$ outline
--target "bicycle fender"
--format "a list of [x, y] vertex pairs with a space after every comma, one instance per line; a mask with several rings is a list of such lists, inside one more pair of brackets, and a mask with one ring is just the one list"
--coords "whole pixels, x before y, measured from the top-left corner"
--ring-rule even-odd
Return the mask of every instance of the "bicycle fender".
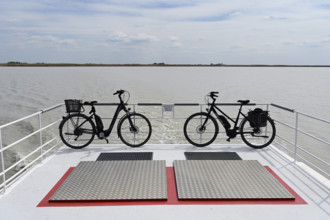
[[273, 122], [274, 122], [275, 125], [275, 121], [269, 116], [266, 117], [271, 120]]
[[68, 116], [62, 116], [62, 120], [59, 125], [58, 128], [59, 130], [62, 126], [62, 125], [66, 119], [67, 118], [71, 115], [66, 115]]
[[[124, 118], [128, 116], [127, 114], [126, 114], [122, 116], [119, 120], [117, 124], [117, 135], [119, 132], [119, 126], [124, 119]], [[132, 114], [131, 112], [130, 114]]]
[[78, 115], [82, 115], [80, 114], [73, 114], [69, 115], [69, 114], [66, 116], [61, 117], [63, 118], [61, 122], [60, 123], [58, 128], [60, 129], [60, 128], [63, 124], [65, 120], [69, 117]]
[[240, 123], [239, 126], [239, 131], [242, 132], [242, 125], [245, 120], [249, 120], [247, 118], [243, 118]]
[[132, 113], [126, 114], [121, 117], [118, 122], [117, 127], [117, 135], [119, 132], [119, 126], [124, 119], [128, 117], [139, 113], [133, 112]]

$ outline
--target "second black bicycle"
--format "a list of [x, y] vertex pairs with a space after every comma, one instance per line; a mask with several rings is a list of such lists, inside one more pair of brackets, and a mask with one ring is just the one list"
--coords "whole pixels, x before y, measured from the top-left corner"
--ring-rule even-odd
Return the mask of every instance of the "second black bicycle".
[[[215, 103], [218, 92], [211, 92], [206, 97], [206, 102], [208, 106], [207, 112], [199, 112], [188, 117], [184, 125], [184, 134], [187, 140], [192, 144], [198, 147], [203, 147], [212, 143], [216, 138], [219, 132], [219, 127], [215, 118], [210, 114], [213, 113], [225, 129], [226, 133], [228, 137], [227, 141], [235, 137], [239, 134], [244, 142], [250, 147], [258, 149], [268, 146], [274, 139], [276, 134], [276, 130], [274, 122], [270, 117], [268, 111], [265, 111], [259, 108], [254, 109], [253, 111], [249, 111], [247, 115], [242, 113], [242, 106], [249, 104], [249, 100], [239, 100], [240, 106], [237, 116], [235, 120], [230, 117], [217, 107]], [[243, 117], [238, 127], [240, 116]], [[221, 112], [222, 116], [218, 114], [217, 111]], [[230, 121], [235, 125], [231, 126]]]
[[[108, 142], [107, 138], [111, 133], [115, 125], [115, 123], [121, 111], [125, 112], [124, 116], [119, 121], [117, 127], [117, 133], [122, 142], [131, 147], [139, 147], [145, 144], [149, 139], [152, 132], [151, 123], [144, 115], [134, 112], [130, 112], [130, 109], [125, 106], [129, 98], [129, 93], [124, 90], [119, 90], [113, 95], [118, 95], [120, 102], [118, 105], [108, 129], [105, 129], [101, 118], [96, 112], [94, 105], [97, 104], [97, 101], [85, 102], [83, 103], [79, 100], [65, 100], [66, 108], [68, 115], [64, 117], [59, 127], [60, 136], [64, 144], [75, 149], [80, 149], [89, 145], [93, 140], [96, 135], [99, 139], [103, 139]], [[90, 116], [81, 113], [82, 106], [91, 106]]]

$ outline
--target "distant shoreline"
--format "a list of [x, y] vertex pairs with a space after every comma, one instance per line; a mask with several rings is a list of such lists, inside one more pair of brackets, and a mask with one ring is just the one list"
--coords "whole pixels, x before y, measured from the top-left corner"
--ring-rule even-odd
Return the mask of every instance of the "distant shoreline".
[[95, 64], [89, 63], [85, 64], [65, 63], [25, 63], [15, 62], [12, 62], [8, 63], [0, 63], [0, 67], [330, 67], [330, 65], [270, 65], [258, 64], [242, 65], [234, 64], [236, 65], [226, 64], [165, 64], [161, 63], [149, 64]]

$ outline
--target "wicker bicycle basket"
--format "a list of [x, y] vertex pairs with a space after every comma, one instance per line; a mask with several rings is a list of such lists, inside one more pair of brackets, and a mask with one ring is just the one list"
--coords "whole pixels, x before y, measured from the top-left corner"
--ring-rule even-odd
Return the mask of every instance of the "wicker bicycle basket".
[[63, 100], [65, 101], [66, 109], [67, 113], [80, 112], [81, 112], [82, 105], [82, 101], [80, 100], [73, 99], [69, 99], [67, 100]]

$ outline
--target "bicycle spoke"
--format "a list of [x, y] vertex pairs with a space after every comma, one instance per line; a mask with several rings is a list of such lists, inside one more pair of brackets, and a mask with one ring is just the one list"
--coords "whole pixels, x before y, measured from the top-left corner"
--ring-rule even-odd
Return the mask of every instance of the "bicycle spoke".
[[[94, 136], [94, 126], [87, 116], [80, 115], [76, 114], [78, 115], [72, 115], [67, 118], [61, 126], [60, 129], [60, 136], [62, 140], [67, 146], [78, 149], [86, 146], [93, 140]], [[81, 124], [80, 123], [79, 125], [80, 121], [84, 121]]]
[[[216, 123], [214, 118], [210, 116], [210, 117], [205, 113], [196, 113], [188, 118], [184, 126], [184, 132], [185, 136], [189, 142], [196, 146], [205, 146], [213, 142], [217, 135], [218, 131], [218, 127]], [[208, 120], [206, 124], [204, 125], [206, 119]]]
[[276, 130], [273, 122], [272, 122], [268, 117], [267, 122], [265, 127], [255, 128], [250, 126], [250, 124], [246, 119], [243, 123], [242, 121], [241, 130], [241, 136], [243, 141], [249, 146], [255, 148], [262, 148], [268, 146], [273, 140], [274, 139]]
[[150, 137], [151, 133], [151, 126], [145, 117], [139, 114], [135, 113], [129, 116], [131, 120], [131, 123], [130, 121], [128, 117], [128, 116], [121, 122], [119, 131], [119, 135], [123, 142], [128, 145], [134, 147], [143, 145]]

